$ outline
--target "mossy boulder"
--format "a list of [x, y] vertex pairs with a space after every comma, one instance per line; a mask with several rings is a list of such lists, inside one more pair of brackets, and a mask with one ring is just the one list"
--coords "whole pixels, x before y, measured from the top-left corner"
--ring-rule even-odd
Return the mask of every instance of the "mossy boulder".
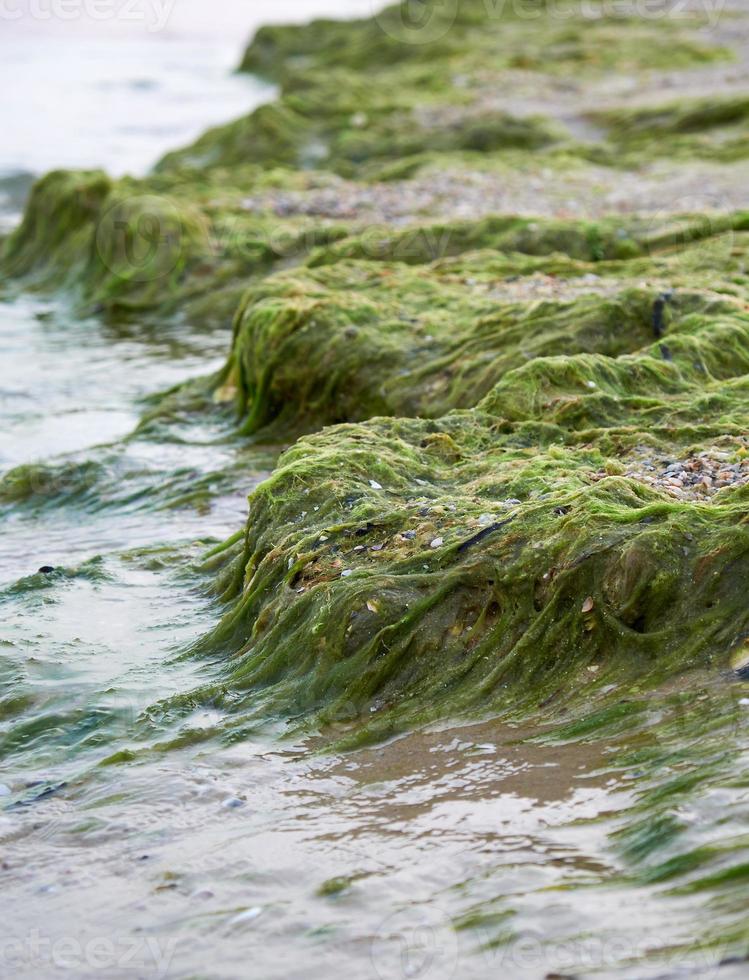
[[[532, 375], [537, 358], [546, 366], [551, 356], [596, 354], [602, 363], [654, 346], [653, 307], [659, 293], [610, 282], [588, 283], [568, 280], [560, 285], [560, 299], [513, 301], [513, 289], [496, 280], [493, 289], [453, 282], [432, 265], [416, 269], [381, 263], [343, 262], [328, 268], [276, 275], [248, 292], [236, 318], [234, 347], [223, 378], [234, 389], [245, 432], [254, 432], [273, 423], [278, 431], [308, 431], [333, 422], [361, 420], [376, 415], [437, 416], [453, 408], [471, 407], [509, 373], [525, 369], [533, 378], [527, 386], [541, 400], [548, 398], [547, 383]], [[721, 301], [686, 292], [670, 303], [667, 315], [675, 352], [683, 342], [676, 332], [691, 322], [695, 335], [721, 307]], [[564, 300], [564, 286], [574, 284], [578, 295], [572, 300]], [[584, 377], [599, 376], [592, 368]]]
[[[742, 595], [749, 566], [749, 469], [707, 496], [643, 477], [656, 459], [684, 460], [697, 451], [731, 461], [746, 458], [749, 311], [744, 297], [696, 287], [692, 270], [694, 241], [653, 256], [606, 263], [612, 290], [581, 291], [574, 299], [503, 304], [484, 290], [489, 270], [520, 259], [486, 251], [420, 266], [347, 261], [268, 279], [246, 302], [237, 322], [234, 367], [252, 426], [273, 414], [323, 422], [336, 412], [381, 411], [419, 415], [334, 425], [297, 442], [281, 459], [275, 473], [251, 495], [246, 533], [227, 548], [219, 589], [231, 605], [223, 622], [197, 649], [226, 660], [226, 690], [204, 693], [238, 707], [354, 724], [354, 730], [381, 736], [426, 719], [499, 710], [532, 715], [613, 698], [695, 670], [726, 671], [749, 635], [749, 613]], [[667, 292], [630, 282], [629, 260], [637, 271], [685, 276], [694, 286]], [[563, 289], [587, 274], [581, 261], [552, 253], [550, 261], [569, 263]], [[494, 279], [495, 290], [518, 283]], [[472, 287], [461, 277], [472, 268]]]
[[3, 244], [1, 256], [4, 271], [10, 276], [19, 277], [32, 274], [38, 278], [54, 278], [56, 282], [69, 281], [82, 274], [91, 260], [93, 244], [93, 232], [112, 189], [112, 181], [102, 172], [52, 171], [34, 185], [20, 225]]
[[428, 719], [499, 710], [551, 717], [556, 707], [591, 703], [698, 668], [726, 669], [731, 651], [749, 635], [749, 615], [743, 595], [749, 567], [748, 487], [726, 491], [709, 504], [673, 500], [630, 478], [606, 475], [607, 453], [596, 447], [589, 433], [578, 441], [548, 423], [509, 423], [481, 408], [435, 420], [384, 420], [334, 427], [302, 440], [282, 458], [274, 475], [252, 494], [246, 534], [223, 582], [233, 608], [200, 649], [226, 658], [227, 699], [237, 707], [353, 723], [358, 737], [364, 729], [379, 736]]
[[[471, 407], [517, 370], [541, 405], [552, 404], [550, 382], [534, 375], [559, 357], [559, 371], [574, 370], [563, 357], [587, 354], [591, 359], [579, 384], [600, 385], [599, 398], [584, 402], [602, 412], [606, 397], [612, 403], [611, 418], [622, 417], [638, 371], [644, 371], [641, 387], [650, 384], [651, 359], [659, 379], [676, 371], [674, 356], [691, 349], [702, 371], [717, 371], [716, 356], [729, 363], [742, 355], [729, 337], [743, 309], [734, 292], [693, 289], [697, 262], [706, 278], [711, 260], [739, 273], [748, 252], [744, 213], [722, 217], [717, 228], [689, 218], [682, 222], [540, 222], [504, 217], [387, 232], [380, 237], [351, 236], [311, 253], [307, 266], [269, 276], [246, 292], [236, 317], [231, 355], [219, 381], [222, 401], [234, 397], [244, 432], [286, 436], [332, 423], [363, 420], [374, 415], [438, 416], [452, 409]], [[722, 314], [726, 316], [725, 352], [700, 347], [711, 336]], [[500, 412], [512, 412], [512, 398], [500, 385], [496, 395], [507, 400]], [[730, 234], [730, 256], [719, 246], [723, 229]], [[436, 251], [449, 257], [428, 261]]]
[[537, 113], [513, 111], [496, 96], [506, 90], [510, 104], [517, 71], [593, 80], [613, 71], [630, 72], [701, 65], [730, 56], [725, 49], [703, 43], [686, 29], [694, 23], [676, 18], [632, 18], [612, 16], [594, 4], [570, 5], [561, 19], [544, 2], [489, 5], [471, 0], [390, 7], [371, 18], [346, 22], [318, 20], [304, 26], [268, 26], [260, 29], [242, 58], [241, 68], [279, 82], [280, 98], [239, 120], [206, 133], [190, 147], [168, 154], [160, 164], [161, 171], [253, 163], [325, 168], [347, 176], [373, 177], [389, 164], [401, 167], [403, 159], [465, 151], [485, 156], [516, 150], [553, 155], [561, 147], [586, 159], [590, 148], [576, 146], [564, 124]]
[[[243, 709], [343, 720], [382, 735], [427, 718], [505, 709], [547, 715], [559, 705], [605, 700], [697, 667], [718, 670], [732, 663], [749, 630], [744, 591], [749, 562], [746, 480], [735, 479], [708, 497], [672, 491], [642, 475], [651, 458], [686, 458], [696, 449], [734, 457], [746, 452], [749, 334], [747, 213], [618, 215], [589, 219], [587, 176], [596, 168], [642, 175], [657, 157], [739, 159], [744, 152], [745, 97], [729, 93], [660, 106], [653, 100], [601, 109], [581, 96], [616, 74], [621, 83], [659, 69], [695, 68], [726, 57], [727, 51], [694, 34], [695, 21], [612, 16], [601, 4], [573, 4], [564, 18], [549, 16], [544, 0], [520, 5], [463, 0], [454, 4], [425, 3], [416, 26], [396, 7], [363, 21], [262, 29], [241, 65], [277, 80], [278, 99], [168, 155], [149, 178], [111, 181], [101, 173], [54, 173], [36, 184], [22, 225], [3, 244], [2, 269], [33, 286], [70, 289], [85, 304], [119, 315], [187, 316], [225, 324], [238, 303], [232, 348], [221, 378], [169, 395], [167, 411], [204, 411], [211, 400], [235, 400], [244, 433], [283, 439], [328, 425], [290, 447], [272, 476], [251, 495], [247, 527], [209, 560], [228, 608], [224, 620], [195, 650], [225, 662], [225, 685], [204, 695]], [[404, 195], [420, 179], [422, 191], [442, 171], [473, 166], [496, 176], [533, 167], [547, 182], [575, 167], [585, 190], [543, 218], [441, 211], [440, 199], [369, 219], [258, 203], [257, 191], [346, 179], [361, 190], [400, 178]], [[6, 495], [17, 501], [34, 490], [21, 472]]]
[[297, 256], [300, 261], [310, 252], [351, 233], [351, 226], [299, 216], [281, 219], [273, 215], [253, 213], [244, 207], [244, 187], [256, 187], [257, 173], [233, 174], [235, 185], [228, 189], [223, 185], [225, 175], [219, 170], [215, 182], [178, 177], [165, 181], [157, 177], [112, 181], [100, 172], [58, 171], [46, 175], [33, 186], [23, 221], [0, 247], [0, 268], [5, 275], [35, 289], [65, 289], [85, 306], [120, 315], [132, 312], [164, 316], [179, 312], [207, 322], [229, 324], [241, 295], [253, 277], [268, 272], [275, 264]]

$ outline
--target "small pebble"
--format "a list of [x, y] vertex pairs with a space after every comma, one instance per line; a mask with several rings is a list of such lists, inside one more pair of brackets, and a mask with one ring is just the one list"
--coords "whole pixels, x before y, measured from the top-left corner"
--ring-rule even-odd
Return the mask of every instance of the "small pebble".
[[430, 547], [434, 549], [434, 548], [438, 548], [442, 546], [445, 540], [441, 537], [435, 537], [430, 543]]
[[38, 568], [38, 572], [42, 574], [49, 574], [55, 571], [55, 566], [45, 565]]
[[595, 604], [592, 596], [588, 596], [583, 603], [581, 610], [583, 613], [587, 613], [593, 610]]
[[341, 572], [341, 577], [348, 577], [352, 575], [354, 570], [350, 569], [346, 569]]
[[379, 490], [383, 489], [381, 484], [374, 480], [370, 480], [369, 483], [370, 487], [375, 490]]
[[222, 807], [229, 809], [239, 808], [245, 806], [245, 801], [239, 798], [235, 797], [229, 797], [222, 802]]

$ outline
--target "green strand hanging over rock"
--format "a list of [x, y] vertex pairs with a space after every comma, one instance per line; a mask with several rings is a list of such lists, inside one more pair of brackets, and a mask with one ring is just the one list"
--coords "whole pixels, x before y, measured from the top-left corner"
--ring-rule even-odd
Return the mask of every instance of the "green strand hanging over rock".
[[[35, 183], [22, 222], [0, 247], [0, 268], [6, 276], [37, 290], [68, 290], [85, 308], [121, 315], [150, 313], [153, 317], [183, 314], [205, 322], [229, 324], [240, 297], [253, 277], [268, 273], [277, 262], [302, 259], [310, 252], [352, 232], [352, 226], [295, 215], [280, 223], [277, 218], [248, 211], [243, 205], [243, 185], [256, 188], [264, 182], [253, 169], [233, 175], [233, 186], [226, 190], [219, 174], [214, 182], [194, 177], [189, 181], [148, 178], [138, 181], [127, 178], [114, 182], [100, 172], [54, 171]], [[264, 181], [295, 184], [292, 174], [266, 174]]]

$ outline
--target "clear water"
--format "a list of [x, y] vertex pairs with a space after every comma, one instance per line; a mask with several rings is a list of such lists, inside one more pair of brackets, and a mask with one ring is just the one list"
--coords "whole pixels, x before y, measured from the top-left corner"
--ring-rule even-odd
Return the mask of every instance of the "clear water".
[[[220, 665], [179, 656], [216, 622], [221, 610], [198, 566], [205, 550], [243, 526], [247, 494], [266, 473], [272, 456], [245, 446], [217, 421], [132, 437], [146, 396], [219, 365], [229, 338], [180, 321], [154, 327], [77, 319], [63, 301], [7, 294], [0, 300], [0, 471], [38, 462], [32, 499], [0, 505], [0, 977], [275, 978], [529, 978], [571, 974], [621, 978], [744, 977], [747, 965], [736, 960], [747, 947], [749, 780], [747, 773], [749, 686], [710, 677], [652, 700], [629, 701], [619, 713], [548, 733], [514, 728], [495, 720], [418, 732], [383, 745], [344, 754], [326, 751], [318, 739], [284, 738], [284, 728], [240, 732], [237, 719], [201, 705], [177, 718], [161, 707], [162, 699], [221, 679]], [[68, 115], [111, 98], [111, 125], [98, 141], [86, 122], [63, 144], [40, 145], [35, 127], [3, 144], [0, 164], [31, 171], [59, 162], [144, 166], [162, 151], [159, 98], [186, 100], [180, 126], [192, 125], [204, 109], [226, 118], [234, 99], [258, 98], [251, 80], [227, 80], [212, 61], [187, 65], [190, 40], [162, 39], [134, 73], [135, 53], [145, 40], [107, 37], [79, 78], [95, 87], [71, 97]], [[126, 133], [127, 100], [147, 93], [154, 110], [144, 130]], [[55, 35], [26, 48], [28, 85], [43, 76]], [[130, 45], [128, 56], [111, 60], [115, 94], [104, 95], [94, 84], [112, 43]], [[156, 78], [156, 88], [117, 89], [124, 79]], [[27, 108], [43, 101], [41, 91], [24, 95]]]

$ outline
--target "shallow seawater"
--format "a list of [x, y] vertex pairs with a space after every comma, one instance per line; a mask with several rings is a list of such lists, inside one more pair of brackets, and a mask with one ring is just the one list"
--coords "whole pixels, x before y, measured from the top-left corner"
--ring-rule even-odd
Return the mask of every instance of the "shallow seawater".
[[[37, 174], [53, 168], [104, 166], [113, 173], [144, 173], [165, 151], [197, 137], [205, 128], [247, 111], [274, 96], [274, 87], [250, 77], [230, 73], [237, 56], [237, 43], [211, 39], [176, 38], [171, 41], [165, 65], [163, 48], [146, 38], [129, 40], [82, 37], [60, 43], [60, 38], [20, 34], [0, 41], [0, 85], [5, 92], [14, 89], [22, 95], [0, 114], [6, 129], [1, 164], [8, 173], [29, 170]], [[66, 98], [52, 97], [52, 90], [65, 92]], [[40, 127], [47, 136], [39, 140]]]

